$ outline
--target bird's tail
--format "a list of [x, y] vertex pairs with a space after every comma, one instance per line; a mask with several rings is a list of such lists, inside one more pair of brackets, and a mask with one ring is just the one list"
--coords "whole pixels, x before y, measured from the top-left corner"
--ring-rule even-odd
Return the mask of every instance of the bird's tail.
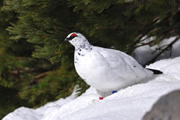
[[163, 72], [159, 70], [158, 70], [147, 68], [147, 69], [151, 71], [155, 74], [163, 74]]

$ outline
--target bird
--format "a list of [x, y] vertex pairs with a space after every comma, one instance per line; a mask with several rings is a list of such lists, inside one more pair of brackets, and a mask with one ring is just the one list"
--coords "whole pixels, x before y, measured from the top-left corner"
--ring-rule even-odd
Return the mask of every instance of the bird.
[[106, 97], [110, 95], [115, 91], [119, 91], [119, 90], [135, 84], [143, 82], [156, 74], [162, 74], [162, 72], [158, 70], [143, 68], [134, 58], [127, 54], [121, 51], [113, 49], [100, 47], [96, 46], [90, 44], [86, 37], [82, 34], [78, 32], [71, 32], [65, 39], [65, 41], [67, 41], [73, 45], [75, 49], [74, 52], [74, 63], [75, 69], [77, 73], [87, 84], [96, 89], [97, 93], [103, 97]]

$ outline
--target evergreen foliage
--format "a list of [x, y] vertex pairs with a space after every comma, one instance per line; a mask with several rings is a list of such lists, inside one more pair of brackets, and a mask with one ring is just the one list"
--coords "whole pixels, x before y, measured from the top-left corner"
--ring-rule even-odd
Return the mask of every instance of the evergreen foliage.
[[156, 36], [156, 39], [147, 44], [153, 45], [159, 43], [162, 39], [174, 36], [179, 36], [180, 24], [180, 15], [179, 0], [111, 0], [107, 1], [101, 0], [32, 0], [4, 0], [0, 2], [0, 85], [0, 91], [1, 95], [0, 106], [0, 118], [17, 107], [24, 106], [35, 107], [68, 95], [72, 92], [74, 86], [77, 84], [81, 87], [83, 92], [88, 87], [78, 76], [74, 70], [73, 61], [73, 47], [67, 43], [64, 42], [64, 39], [70, 32], [75, 31], [83, 33], [89, 39], [92, 44], [107, 47], [113, 47], [131, 54], [135, 48], [137, 43], [145, 36], [147, 37]]

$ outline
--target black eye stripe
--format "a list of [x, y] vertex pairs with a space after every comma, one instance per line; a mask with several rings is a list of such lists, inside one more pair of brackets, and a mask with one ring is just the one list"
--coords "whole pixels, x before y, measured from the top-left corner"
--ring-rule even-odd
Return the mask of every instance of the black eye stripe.
[[71, 40], [74, 38], [78, 36], [70, 36], [70, 37], [66, 39]]

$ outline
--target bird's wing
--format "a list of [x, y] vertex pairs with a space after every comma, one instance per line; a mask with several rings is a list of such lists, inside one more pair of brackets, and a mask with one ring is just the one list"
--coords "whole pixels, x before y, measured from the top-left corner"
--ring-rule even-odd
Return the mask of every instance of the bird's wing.
[[123, 74], [123, 73], [126, 74], [133, 74], [137, 76], [143, 76], [144, 73], [144, 75], [149, 74], [149, 71], [145, 69], [133, 58], [125, 53], [122, 52], [117, 50], [104, 48], [99, 47], [95, 47], [94, 50], [98, 52], [98, 53], [104, 57], [104, 61], [105, 59], [109, 64], [109, 68], [116, 69]]
[[136, 61], [135, 59], [128, 55], [122, 52], [117, 50], [104, 48], [98, 47], [93, 47], [95, 48], [94, 50], [104, 57], [104, 61], [105, 59], [111, 66], [112, 67], [123, 67], [121, 66], [116, 66], [119, 65], [125, 65], [133, 67], [136, 66], [140, 67], [139, 66], [139, 65]]

